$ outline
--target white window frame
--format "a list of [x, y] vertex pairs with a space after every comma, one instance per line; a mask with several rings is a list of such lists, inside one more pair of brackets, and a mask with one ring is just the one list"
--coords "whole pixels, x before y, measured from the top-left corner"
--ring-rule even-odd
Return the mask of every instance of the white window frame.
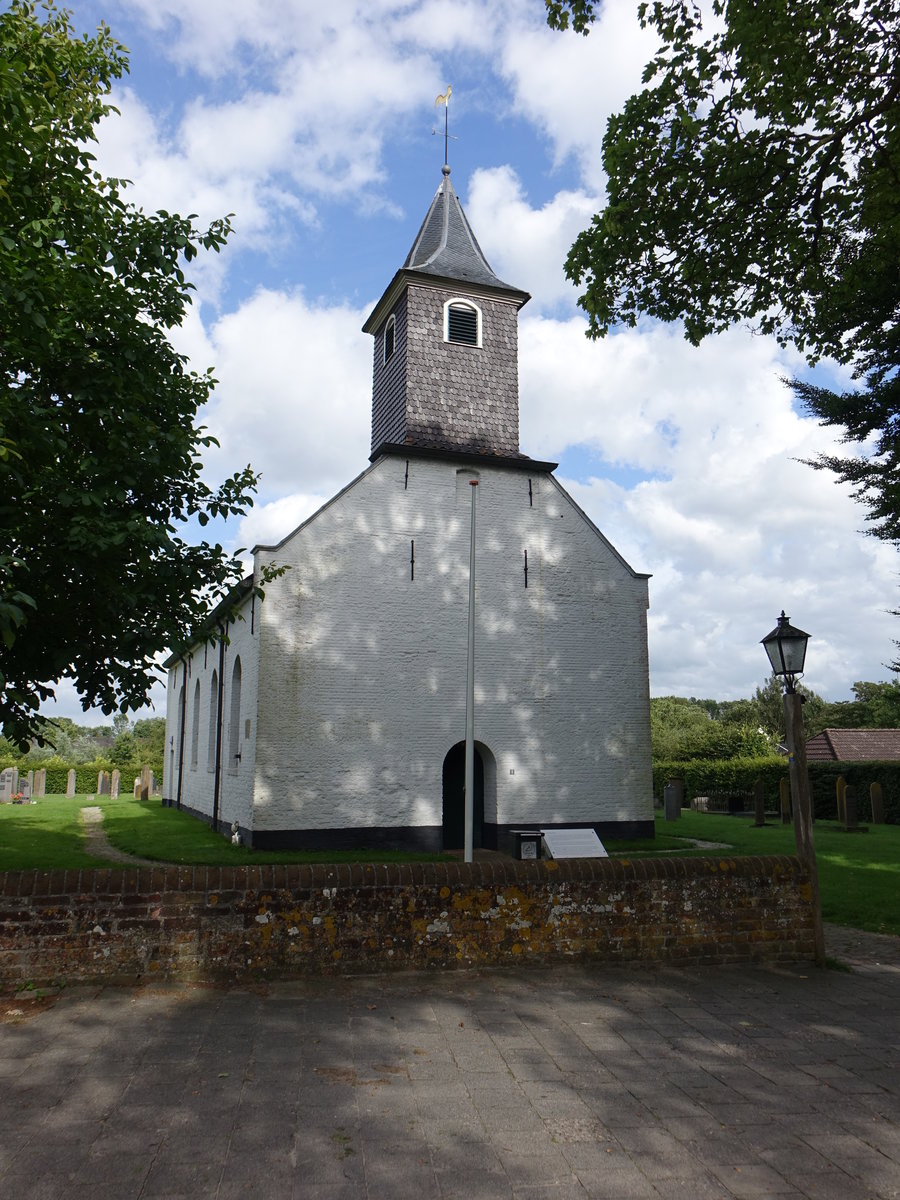
[[[396, 318], [393, 313], [386, 322], [382, 341], [383, 359], [383, 366], [390, 360], [396, 351]], [[390, 354], [387, 353], [387, 338], [389, 329], [393, 330], [392, 347]]]
[[[444, 341], [449, 344], [474, 346], [474, 348], [482, 348], [483, 321], [481, 308], [468, 297], [452, 297], [445, 302], [443, 310], [443, 333]], [[475, 311], [477, 322], [477, 334], [475, 343], [452, 341], [449, 335], [449, 313], [452, 306], [463, 307]]]

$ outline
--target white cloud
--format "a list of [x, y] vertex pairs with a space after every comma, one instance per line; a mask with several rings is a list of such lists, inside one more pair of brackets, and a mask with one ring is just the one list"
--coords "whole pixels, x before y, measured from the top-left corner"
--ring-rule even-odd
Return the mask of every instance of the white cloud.
[[634, 0], [606, 0], [587, 38], [570, 32], [563, 33], [512, 23], [502, 52], [501, 71], [514, 88], [516, 108], [550, 137], [557, 163], [572, 154], [579, 160], [587, 187], [598, 192], [605, 187], [600, 151], [607, 118], [621, 107], [628, 96], [640, 88], [642, 70], [656, 48], [655, 34], [639, 27]]
[[239, 542], [248, 547], [277, 545], [323, 505], [331, 497], [324, 494], [293, 493], [266, 504], [257, 505], [241, 520], [239, 528]]
[[469, 184], [466, 213], [491, 265], [501, 279], [532, 293], [533, 299], [528, 311], [550, 308], [562, 303], [574, 309], [577, 296], [576, 289], [564, 276], [564, 262], [574, 238], [589, 222], [599, 203], [599, 199], [580, 191], [561, 191], [540, 209], [531, 209], [526, 200], [522, 184], [512, 167], [506, 166], [474, 172]]
[[290, 295], [261, 289], [232, 313], [223, 316], [210, 331], [209, 340], [219, 384], [204, 418], [222, 447], [206, 456], [206, 466], [213, 475], [227, 474], [249, 462], [262, 473], [261, 494], [263, 502], [297, 493], [331, 495], [368, 464], [371, 403], [372, 339], [360, 331], [367, 312], [346, 306], [329, 307], [311, 304], [300, 291]]

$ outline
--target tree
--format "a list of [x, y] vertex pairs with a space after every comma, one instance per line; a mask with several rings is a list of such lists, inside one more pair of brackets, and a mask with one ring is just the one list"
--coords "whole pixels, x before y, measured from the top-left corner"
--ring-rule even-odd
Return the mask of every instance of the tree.
[[710, 714], [710, 706], [718, 707], [717, 702], [669, 696], [650, 699], [650, 716], [653, 757], [658, 760], [723, 759], [764, 755], [771, 751], [767, 736], [754, 725], [719, 721]]
[[[643, 313], [667, 321], [681, 320], [691, 343], [740, 321], [797, 346], [812, 364], [825, 355], [851, 366], [862, 386], [840, 393], [807, 381], [791, 381], [797, 396], [824, 425], [840, 427], [847, 442], [871, 441], [871, 448], [856, 456], [822, 456], [810, 465], [834, 471], [869, 508], [870, 533], [900, 542], [900, 8], [894, 0], [710, 0], [711, 32], [704, 31], [701, 6], [688, 0], [659, 0], [638, 5], [641, 24], [655, 29], [663, 45], [643, 72], [645, 85], [607, 124], [602, 157], [609, 177], [607, 207], [576, 240], [567, 260], [567, 275], [580, 286], [591, 336], [603, 336], [614, 324], [634, 325]], [[596, 13], [592, 0], [545, 0], [551, 26], [588, 32]]]
[[103, 25], [93, 37], [75, 38], [68, 15], [49, 4], [41, 21], [32, 0], [13, 0], [0, 16], [0, 716], [6, 736], [22, 743], [47, 734], [36, 713], [62, 677], [72, 678], [86, 708], [97, 704], [106, 714], [146, 704], [155, 662], [161, 651], [184, 642], [217, 597], [241, 577], [240, 563], [217, 544], [190, 545], [178, 531], [183, 525], [246, 512], [257, 479], [248, 466], [214, 489], [201, 479], [201, 452], [215, 441], [194, 422], [215, 381], [189, 369], [166, 335], [183, 321], [192, 290], [182, 268], [202, 249], [219, 251], [230, 230], [228, 218], [198, 230], [192, 217], [140, 211], [125, 198], [126, 182], [99, 175], [89, 149], [114, 81], [127, 70], [126, 53]]

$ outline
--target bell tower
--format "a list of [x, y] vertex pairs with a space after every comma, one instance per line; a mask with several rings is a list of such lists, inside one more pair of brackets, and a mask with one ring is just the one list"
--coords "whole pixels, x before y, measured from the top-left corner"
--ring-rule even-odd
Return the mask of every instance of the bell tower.
[[444, 164], [441, 183], [407, 257], [362, 328], [374, 336], [372, 428], [372, 459], [385, 450], [412, 447], [518, 458], [518, 396], [517, 315], [530, 295], [498, 279], [481, 251], [450, 180], [450, 167]]

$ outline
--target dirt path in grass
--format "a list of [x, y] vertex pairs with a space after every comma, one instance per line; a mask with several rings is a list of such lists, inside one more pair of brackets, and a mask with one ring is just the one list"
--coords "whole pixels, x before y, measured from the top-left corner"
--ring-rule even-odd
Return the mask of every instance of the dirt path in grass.
[[138, 857], [119, 850], [111, 844], [103, 828], [103, 810], [98, 806], [86, 806], [81, 808], [81, 818], [85, 828], [85, 848], [88, 854], [120, 864], [160, 866], [159, 862]]

